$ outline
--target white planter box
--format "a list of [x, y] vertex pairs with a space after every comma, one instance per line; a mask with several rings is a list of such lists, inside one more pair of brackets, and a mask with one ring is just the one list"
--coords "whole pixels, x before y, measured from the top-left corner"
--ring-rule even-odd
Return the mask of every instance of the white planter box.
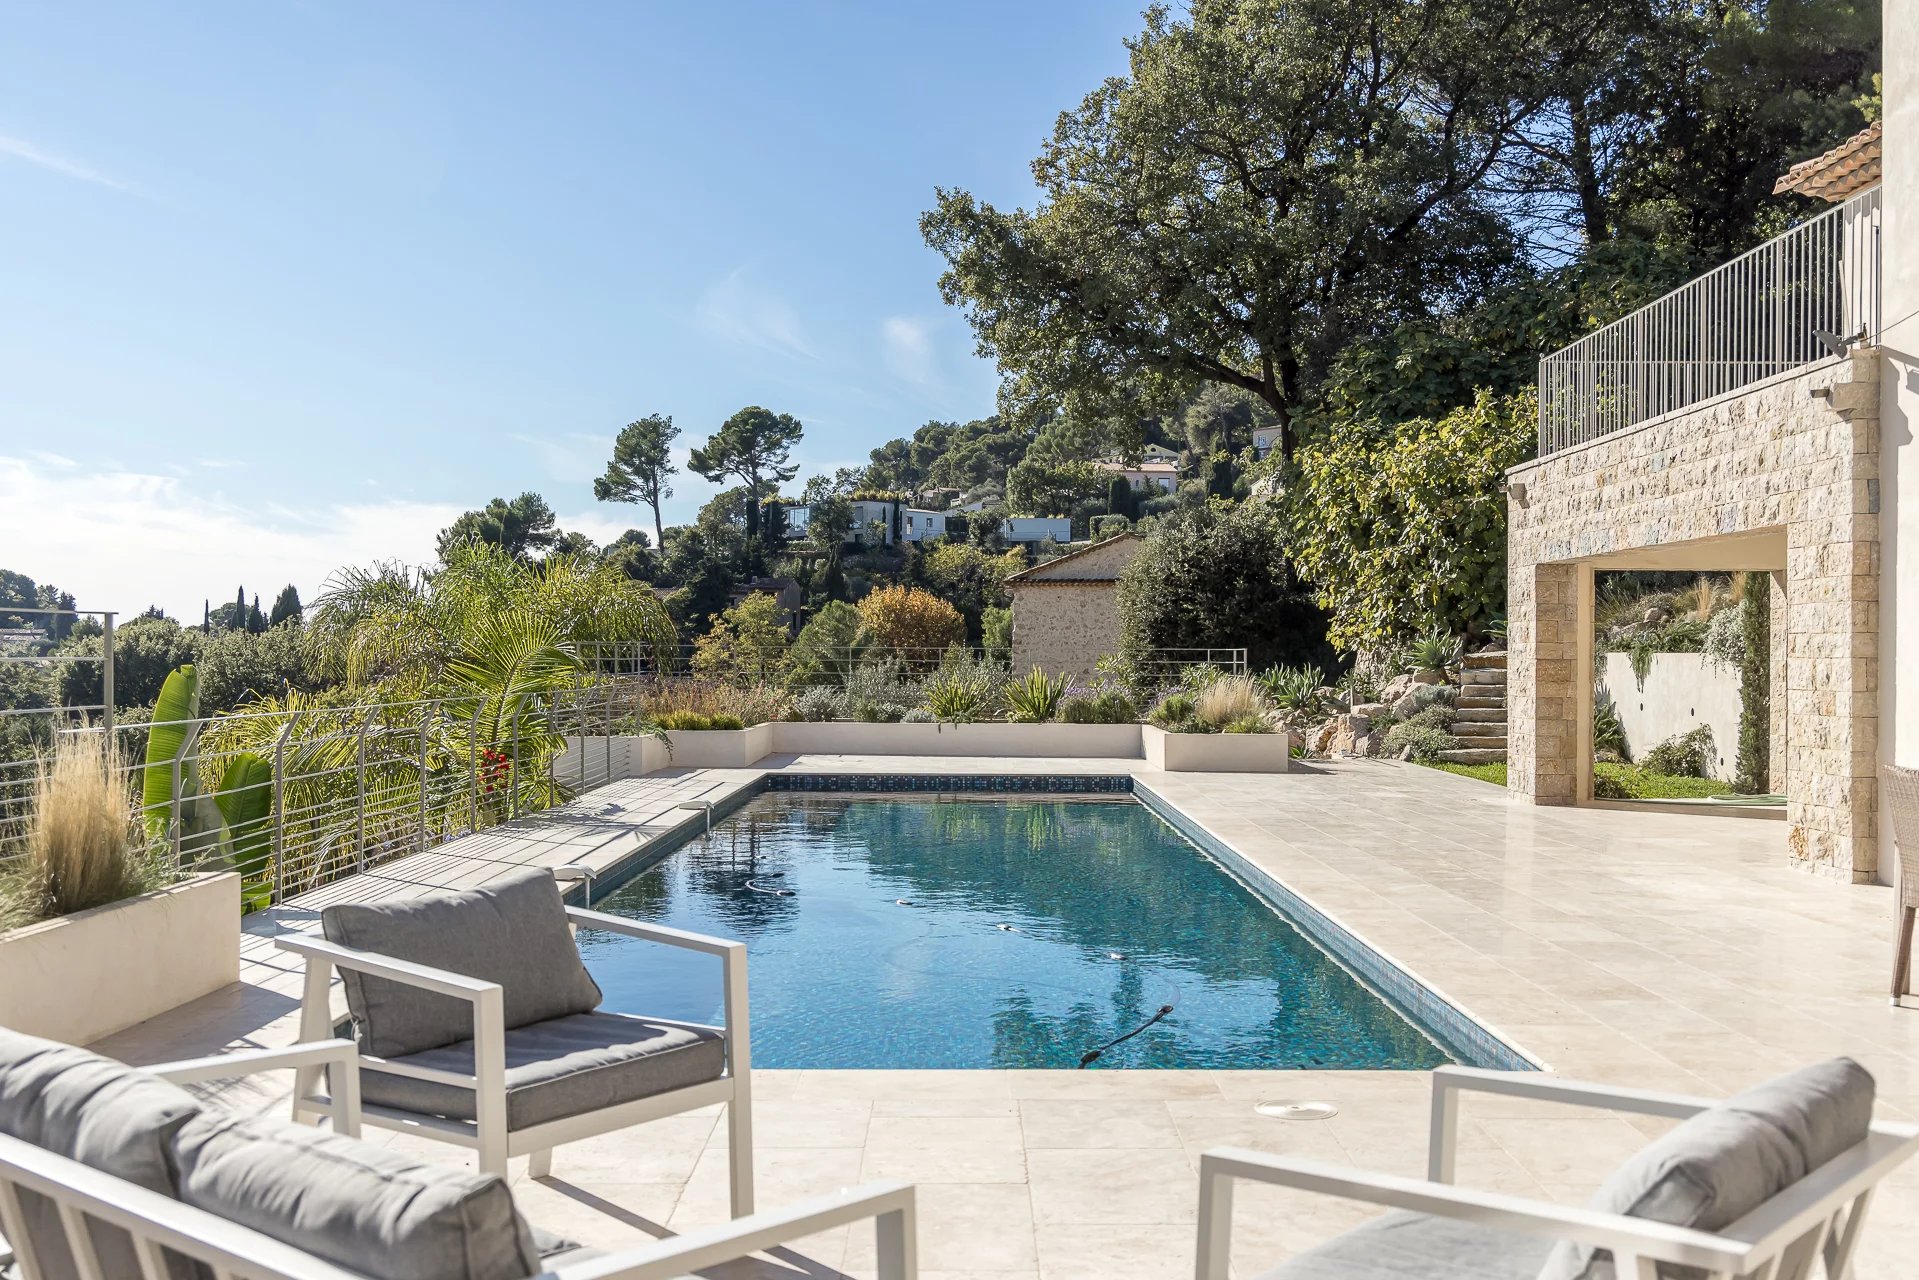
[[1060, 758], [1139, 759], [1143, 755], [1140, 724], [1023, 724], [1000, 722], [957, 724], [921, 723], [782, 722], [773, 725], [775, 750], [786, 753], [976, 757], [985, 756]]
[[1168, 772], [1282, 773], [1290, 770], [1292, 738], [1290, 733], [1244, 734], [1170, 733], [1152, 726], [1144, 726], [1144, 754], [1149, 767]]
[[0, 1026], [82, 1046], [238, 981], [241, 925], [241, 876], [227, 872], [193, 876], [169, 888], [0, 934]]
[[669, 760], [653, 767], [704, 768], [746, 768], [774, 750], [774, 732], [778, 726], [772, 722], [737, 730], [673, 730], [668, 733], [672, 748]]

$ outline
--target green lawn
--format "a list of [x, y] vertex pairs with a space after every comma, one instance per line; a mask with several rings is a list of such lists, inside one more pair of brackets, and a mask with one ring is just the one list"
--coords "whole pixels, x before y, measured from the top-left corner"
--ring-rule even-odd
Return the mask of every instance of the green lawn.
[[[1730, 785], [1716, 780], [1656, 774], [1628, 765], [1600, 764], [1595, 766], [1595, 799], [1699, 799], [1732, 793]], [[1441, 762], [1428, 767], [1504, 787], [1507, 783], [1507, 766], [1504, 762], [1472, 765]]]
[[1439, 762], [1428, 767], [1494, 784], [1504, 788], [1507, 784], [1507, 763], [1499, 762], [1475, 765]]
[[1630, 765], [1600, 763], [1595, 765], [1595, 799], [1699, 799], [1732, 793], [1731, 785], [1718, 780], [1676, 776], [1652, 773]]

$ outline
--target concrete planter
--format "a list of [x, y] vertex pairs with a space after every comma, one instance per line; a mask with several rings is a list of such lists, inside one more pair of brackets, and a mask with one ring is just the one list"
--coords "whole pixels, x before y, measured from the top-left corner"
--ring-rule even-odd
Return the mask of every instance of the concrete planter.
[[1150, 768], [1171, 772], [1281, 773], [1290, 771], [1293, 738], [1290, 733], [1242, 734], [1170, 733], [1149, 725], [1143, 726], [1145, 759]]
[[981, 756], [1128, 759], [1141, 758], [1140, 724], [1022, 724], [998, 722], [959, 724], [919, 723], [783, 722], [773, 725], [775, 750], [790, 753], [977, 757]]
[[169, 1010], [238, 980], [241, 924], [241, 876], [230, 872], [195, 875], [169, 888], [0, 934], [0, 1026], [82, 1046]]

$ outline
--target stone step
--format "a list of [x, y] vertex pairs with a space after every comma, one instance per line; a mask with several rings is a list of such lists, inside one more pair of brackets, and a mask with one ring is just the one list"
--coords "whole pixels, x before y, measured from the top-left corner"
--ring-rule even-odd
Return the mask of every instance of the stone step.
[[1504, 724], [1506, 720], [1504, 702], [1490, 706], [1461, 706], [1455, 710], [1454, 724], [1496, 722]]
[[1456, 706], [1460, 711], [1475, 710], [1495, 710], [1503, 712], [1508, 704], [1503, 692], [1489, 692], [1477, 695], [1460, 694], [1456, 701]]
[[1498, 669], [1503, 671], [1507, 664], [1507, 654], [1503, 651], [1464, 654], [1461, 659], [1461, 664], [1464, 669]]
[[1497, 749], [1467, 748], [1459, 748], [1440, 752], [1438, 758], [1443, 762], [1461, 764], [1483, 764], [1505, 762], [1507, 754], [1503, 747]]
[[1503, 669], [1481, 668], [1468, 668], [1460, 673], [1462, 687], [1479, 688], [1495, 687], [1503, 690], [1507, 682], [1507, 674]]
[[1454, 737], [1458, 740], [1458, 745], [1475, 750], [1482, 747], [1496, 747], [1503, 751], [1506, 746], [1506, 735], [1502, 733], [1455, 733]]
[[1503, 722], [1483, 723], [1466, 722], [1454, 724], [1450, 731], [1453, 736], [1470, 745], [1487, 745], [1486, 740], [1494, 738], [1504, 741], [1507, 735], [1507, 725]]

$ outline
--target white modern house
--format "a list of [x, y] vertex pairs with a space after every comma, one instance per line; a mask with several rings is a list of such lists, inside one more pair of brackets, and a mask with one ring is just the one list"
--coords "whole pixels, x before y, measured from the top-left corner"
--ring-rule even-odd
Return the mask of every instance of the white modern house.
[[[899, 501], [859, 498], [851, 503], [854, 521], [850, 536], [856, 542], [892, 545], [896, 542], [920, 542], [944, 537], [947, 531], [947, 512], [914, 507]], [[802, 504], [787, 507], [787, 528], [794, 536], [804, 536], [810, 528], [811, 506]]]
[[1063, 544], [1071, 541], [1071, 521], [1069, 517], [1012, 517], [1005, 520], [1001, 527], [1002, 536], [1009, 544], [1030, 544], [1050, 540]]
[[1615, 570], [1735, 571], [1770, 575], [1772, 789], [1787, 798], [1778, 848], [1795, 866], [1851, 882], [1888, 881], [1897, 862], [1878, 784], [1883, 764], [1919, 761], [1919, 297], [1919, 6], [1885, 8], [1884, 120], [1780, 178], [1779, 188], [1827, 203], [1790, 231], [1541, 361], [1539, 457], [1509, 472], [1510, 789], [1540, 805], [1591, 805], [1595, 574]]

